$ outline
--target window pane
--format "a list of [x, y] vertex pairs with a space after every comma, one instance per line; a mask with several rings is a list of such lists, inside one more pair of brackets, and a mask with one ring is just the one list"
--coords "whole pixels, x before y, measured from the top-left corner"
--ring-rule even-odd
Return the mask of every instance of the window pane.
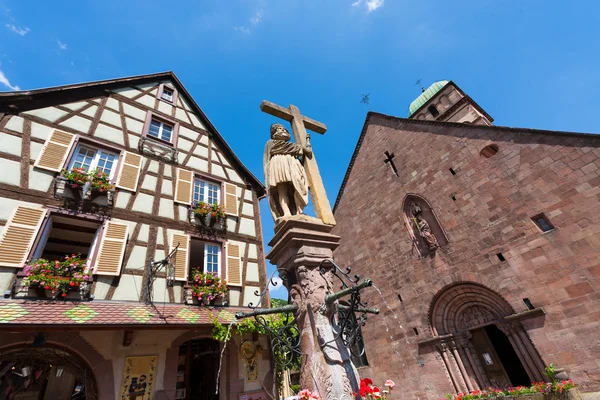
[[96, 152], [90, 148], [80, 147], [73, 163], [72, 168], [84, 168], [86, 171], [89, 170], [91, 164]]
[[163, 124], [162, 127], [162, 132], [161, 139], [168, 141], [170, 141], [173, 127], [171, 125]]
[[155, 120], [152, 120], [149, 129], [148, 134], [150, 135], [158, 138], [159, 136], [160, 129], [161, 125], [161, 123]]
[[205, 195], [204, 197], [205, 184], [206, 183], [202, 181], [197, 179], [194, 181], [194, 185], [193, 200], [196, 202], [204, 201]]
[[215, 245], [205, 244], [206, 258], [206, 272], [213, 273], [217, 274], [219, 270], [219, 257], [220, 247]]
[[213, 204], [218, 203], [220, 199], [219, 198], [219, 193], [220, 189], [219, 185], [208, 183], [208, 196], [207, 194], [208, 199], [208, 203]]
[[110, 175], [111, 173], [113, 162], [116, 157], [116, 155], [111, 153], [106, 152], [102, 150], [99, 150], [99, 155], [97, 168]]

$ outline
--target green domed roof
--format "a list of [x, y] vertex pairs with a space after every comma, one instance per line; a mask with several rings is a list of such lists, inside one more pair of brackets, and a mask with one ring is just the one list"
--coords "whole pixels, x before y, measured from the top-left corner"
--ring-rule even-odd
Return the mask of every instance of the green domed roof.
[[434, 83], [427, 89], [417, 98], [410, 104], [409, 109], [409, 117], [416, 111], [424, 104], [449, 83], [450, 82], [446, 80], [442, 80]]

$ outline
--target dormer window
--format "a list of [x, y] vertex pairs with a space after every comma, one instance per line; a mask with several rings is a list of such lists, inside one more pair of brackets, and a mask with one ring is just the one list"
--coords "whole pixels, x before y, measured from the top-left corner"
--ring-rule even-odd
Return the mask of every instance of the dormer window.
[[174, 91], [172, 89], [165, 87], [163, 90], [161, 97], [164, 101], [165, 100], [169, 102], [172, 102], [173, 98]]
[[428, 108], [428, 110], [430, 113], [434, 118], [438, 116], [439, 115], [439, 111], [437, 109], [435, 105], [430, 105]]
[[169, 84], [160, 84], [158, 91], [156, 95], [158, 99], [171, 104], [175, 107], [177, 104], [178, 96], [178, 92], [174, 87]]

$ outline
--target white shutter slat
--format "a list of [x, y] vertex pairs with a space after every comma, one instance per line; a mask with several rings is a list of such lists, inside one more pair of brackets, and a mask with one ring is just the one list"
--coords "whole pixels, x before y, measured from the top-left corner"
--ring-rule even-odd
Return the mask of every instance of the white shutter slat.
[[227, 263], [226, 267], [227, 277], [227, 281], [228, 285], [233, 286], [242, 286], [242, 266], [240, 254], [240, 247], [241, 246], [227, 242]]
[[60, 131], [54, 130], [47, 139], [34, 166], [38, 168], [56, 172], [61, 171], [71, 148], [75, 140], [75, 135]]
[[9, 267], [22, 268], [25, 261], [46, 213], [44, 209], [24, 206], [18, 206], [5, 227], [0, 240], [0, 266]]
[[118, 276], [120, 274], [128, 236], [128, 225], [111, 221], [107, 221], [105, 227], [104, 233], [101, 241], [95, 266], [95, 274], [100, 275]]
[[116, 187], [130, 191], [136, 192], [139, 179], [143, 157], [133, 153], [125, 151], [118, 177], [116, 180]]
[[237, 186], [229, 183], [224, 183], [225, 191], [225, 206], [227, 214], [235, 216], [239, 215], [238, 214], [238, 205]]
[[174, 258], [175, 270], [175, 280], [182, 281], [187, 281], [188, 277], [189, 261], [189, 254], [190, 236], [185, 234], [179, 233], [173, 233], [171, 236], [170, 250], [174, 249], [179, 242], [179, 246], [176, 253]]
[[177, 171], [177, 176], [175, 194], [175, 202], [190, 205], [192, 197], [193, 177], [193, 172], [178, 168]]

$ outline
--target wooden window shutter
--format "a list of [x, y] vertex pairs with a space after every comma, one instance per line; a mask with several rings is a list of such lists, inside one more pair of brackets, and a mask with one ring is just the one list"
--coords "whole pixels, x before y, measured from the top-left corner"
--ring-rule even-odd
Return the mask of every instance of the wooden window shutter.
[[68, 156], [70, 150], [75, 140], [75, 135], [56, 130], [54, 130], [46, 141], [34, 166], [46, 170], [58, 172], [62, 169]]
[[21, 268], [26, 260], [27, 256], [46, 213], [45, 209], [22, 206], [17, 206], [15, 211], [4, 228], [2, 236], [0, 240], [0, 266]]
[[242, 265], [240, 255], [240, 246], [227, 242], [227, 264], [226, 268], [228, 285], [235, 286], [242, 286]]
[[104, 229], [104, 233], [99, 247], [97, 259], [95, 263], [95, 274], [102, 275], [118, 276], [120, 273], [127, 242], [128, 234], [128, 225], [123, 223], [118, 223], [111, 221], [107, 221]]
[[181, 169], [177, 169], [177, 177], [175, 195], [175, 202], [190, 205], [192, 197], [193, 177], [193, 172]]
[[120, 171], [119, 175], [116, 180], [116, 186], [119, 188], [135, 192], [137, 188], [143, 157], [130, 152], [124, 152], [123, 162]]
[[225, 206], [227, 214], [238, 216], [238, 205], [237, 186], [229, 183], [224, 183], [225, 189]]
[[173, 233], [171, 237], [170, 250], [174, 249], [179, 242], [179, 246], [174, 258], [175, 270], [175, 280], [182, 281], [187, 281], [188, 276], [190, 236], [182, 233]]

